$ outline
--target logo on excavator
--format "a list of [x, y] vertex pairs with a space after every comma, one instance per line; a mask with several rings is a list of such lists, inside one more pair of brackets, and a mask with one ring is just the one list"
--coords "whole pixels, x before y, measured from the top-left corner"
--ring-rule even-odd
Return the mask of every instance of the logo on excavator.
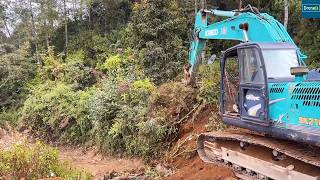
[[308, 125], [320, 126], [320, 119], [311, 118], [299, 117], [299, 124]]
[[205, 31], [205, 36], [215, 36], [219, 34], [219, 30], [217, 29], [212, 29], [214, 30], [209, 30]]
[[260, 97], [256, 96], [253, 95], [253, 94], [250, 94], [246, 95], [246, 98], [247, 100], [256, 101], [260, 100]]

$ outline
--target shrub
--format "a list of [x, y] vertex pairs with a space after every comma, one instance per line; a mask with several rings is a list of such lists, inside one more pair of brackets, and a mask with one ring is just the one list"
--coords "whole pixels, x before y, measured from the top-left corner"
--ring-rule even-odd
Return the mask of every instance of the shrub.
[[141, 61], [137, 60], [137, 55], [138, 56], [136, 52], [129, 48], [122, 50], [120, 47], [118, 54], [108, 56], [103, 64], [97, 66], [97, 68], [101, 70], [107, 75], [109, 80], [113, 80], [118, 82], [123, 81], [133, 81], [139, 79], [145, 78], [145, 74], [140, 66], [140, 62]]
[[64, 70], [65, 66], [61, 57], [55, 56], [53, 47], [49, 47], [47, 53], [42, 55], [43, 67], [39, 68], [39, 78], [40, 76], [42, 80], [53, 80], [51, 81], [62, 79], [64, 76]]
[[8, 123], [11, 127], [16, 127], [19, 123], [19, 119], [21, 115], [21, 113], [19, 109], [17, 110], [5, 110], [1, 112], [0, 113], [0, 127], [6, 127], [4, 126]]
[[90, 67], [86, 65], [85, 53], [81, 50], [68, 54], [70, 55], [67, 57], [65, 65], [64, 64], [65, 70], [65, 74], [63, 77], [63, 81], [69, 84], [74, 84], [72, 85], [76, 87], [74, 88], [84, 89], [85, 87], [89, 87], [95, 83], [96, 81], [95, 77], [93, 73], [94, 70]]
[[113, 55], [115, 56], [110, 56], [102, 66], [103, 70], [116, 71], [120, 68], [121, 64], [121, 60], [119, 55]]
[[156, 90], [156, 88], [154, 84], [149, 81], [149, 79], [146, 79], [142, 80], [138, 80], [133, 82], [130, 89], [128, 93], [124, 94], [125, 99], [128, 104], [130, 107], [139, 106], [146, 106], [147, 101], [148, 103], [149, 96], [155, 92]]
[[96, 82], [95, 75], [94, 77], [93, 71], [94, 71], [91, 67], [87, 66], [86, 57], [84, 51], [80, 50], [74, 52], [70, 52], [68, 56], [65, 61], [60, 57], [55, 55], [53, 49], [49, 47], [47, 54], [42, 57], [44, 64], [39, 70], [39, 77], [44, 81], [48, 80], [55, 81], [60, 81], [64, 82], [68, 84], [72, 84], [76, 89], [83, 89], [92, 85]]
[[201, 85], [200, 90], [198, 96], [199, 99], [211, 104], [215, 104], [218, 102], [220, 93], [220, 70], [219, 63], [212, 63], [214, 64], [200, 66], [199, 69], [199, 78], [200, 76], [202, 83], [202, 87]]
[[193, 102], [195, 99], [188, 95], [194, 91], [185, 87], [179, 83], [171, 83], [166, 85], [165, 91], [158, 91], [153, 83], [146, 79], [131, 81], [116, 81], [107, 79], [104, 83], [101, 89], [96, 92], [90, 99], [90, 116], [93, 125], [92, 134], [96, 142], [103, 151], [110, 153], [118, 153], [142, 157], [148, 160], [161, 155], [165, 147], [177, 136], [178, 130], [176, 122], [192, 105], [184, 103], [186, 101]]
[[90, 136], [86, 133], [91, 127], [90, 121], [88, 121], [88, 109], [87, 102], [94, 90], [80, 91], [75, 92], [70, 85], [63, 84], [63, 83], [48, 82], [34, 87], [33, 92], [25, 102], [22, 112], [22, 119], [26, 125], [31, 127], [32, 131], [37, 135], [47, 138], [59, 140], [67, 140], [74, 143], [79, 142], [83, 142]]
[[132, 145], [131, 140], [137, 137], [138, 130], [137, 125], [140, 121], [144, 120], [145, 108], [150, 95], [155, 89], [154, 85], [147, 80], [139, 80], [126, 84], [127, 88], [121, 87], [123, 86], [123, 82], [118, 83], [109, 79], [104, 82], [103, 88], [93, 95], [90, 100], [90, 116], [93, 122], [93, 134], [97, 143], [104, 151], [112, 153], [123, 153], [131, 155], [138, 155], [137, 151], [133, 149], [138, 149], [138, 146]]
[[15, 50], [13, 48], [8, 52], [0, 55], [0, 111], [8, 109], [12, 107], [17, 108], [21, 105], [27, 92], [25, 85], [34, 75], [35, 68], [35, 64], [33, 60], [33, 57], [28, 54], [28, 45], [24, 45], [21, 49]]
[[39, 142], [33, 145], [13, 145], [10, 150], [6, 151], [0, 149], [0, 178], [9, 179], [38, 179], [52, 177], [59, 177], [67, 179], [91, 179], [93, 177], [86, 172], [77, 170], [71, 167], [69, 163], [65, 162], [60, 162], [58, 159], [58, 150], [54, 149]]

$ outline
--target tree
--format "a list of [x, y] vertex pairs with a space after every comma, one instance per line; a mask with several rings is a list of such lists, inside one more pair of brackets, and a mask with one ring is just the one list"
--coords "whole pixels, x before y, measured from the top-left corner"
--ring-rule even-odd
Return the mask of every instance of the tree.
[[8, 36], [11, 36], [11, 33], [8, 26], [7, 21], [8, 18], [6, 14], [5, 9], [6, 9], [5, 4], [0, 3], [0, 28], [4, 30]]
[[47, 50], [51, 45], [51, 42], [50, 37], [52, 36], [55, 29], [54, 22], [58, 19], [59, 15], [57, 9], [57, 7], [58, 5], [56, 0], [42, 0], [42, 2], [40, 4], [40, 10], [37, 20], [38, 18], [39, 24], [39, 34], [43, 40], [44, 37], [45, 41], [45, 46]]
[[284, 25], [285, 29], [287, 29], [288, 23], [288, 17], [289, 11], [288, 13], [289, 9], [289, 5], [288, 0], [284, 0]]
[[65, 53], [67, 56], [68, 50], [68, 22], [67, 13], [66, 0], [63, 0], [63, 7], [64, 11], [63, 9], [64, 22], [65, 32], [64, 31], [65, 35]]
[[181, 70], [182, 64], [186, 62], [187, 56], [187, 37], [188, 31], [186, 31], [188, 22], [183, 13], [182, 8], [178, 7], [178, 1], [164, 0], [147, 0], [134, 5], [131, 24], [130, 25], [133, 34], [131, 38], [133, 38], [135, 43], [132, 48], [141, 49], [143, 53], [141, 55], [142, 64], [148, 76], [150, 76], [155, 83], [160, 83], [174, 78]]

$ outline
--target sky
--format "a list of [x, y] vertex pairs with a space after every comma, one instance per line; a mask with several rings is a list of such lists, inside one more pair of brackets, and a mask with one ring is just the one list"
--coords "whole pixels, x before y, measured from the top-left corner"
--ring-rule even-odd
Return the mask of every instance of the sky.
[[[11, 34], [12, 34], [15, 29], [20, 22], [21, 24], [21, 17], [19, 12], [14, 11], [14, 8], [22, 6], [28, 9], [32, 9], [33, 14], [35, 18], [40, 14], [40, 3], [37, 3], [42, 0], [40, 0], [0, 0], [0, 5], [1, 5], [5, 7], [6, 27], [5, 27], [3, 22], [0, 21], [1, 23], [0, 31], [2, 31], [7, 37]], [[74, 13], [80, 6], [80, 0], [66, 0], [66, 4], [68, 11], [68, 16], [71, 20], [73, 17]], [[58, 13], [62, 15], [63, 13], [63, 0], [56, 0], [57, 2], [57, 6], [56, 11], [58, 11]], [[58, 25], [58, 21], [54, 24]], [[30, 5], [29, 1], [31, 1], [31, 7]]]

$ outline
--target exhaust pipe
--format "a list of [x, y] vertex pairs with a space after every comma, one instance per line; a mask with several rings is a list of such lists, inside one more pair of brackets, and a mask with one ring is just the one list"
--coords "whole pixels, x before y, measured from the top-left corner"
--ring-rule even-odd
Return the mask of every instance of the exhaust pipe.
[[305, 81], [306, 77], [306, 75], [309, 71], [310, 70], [306, 67], [304, 66], [299, 66], [297, 67], [291, 67], [290, 71], [293, 76], [294, 74], [295, 78], [295, 82], [301, 82]]

